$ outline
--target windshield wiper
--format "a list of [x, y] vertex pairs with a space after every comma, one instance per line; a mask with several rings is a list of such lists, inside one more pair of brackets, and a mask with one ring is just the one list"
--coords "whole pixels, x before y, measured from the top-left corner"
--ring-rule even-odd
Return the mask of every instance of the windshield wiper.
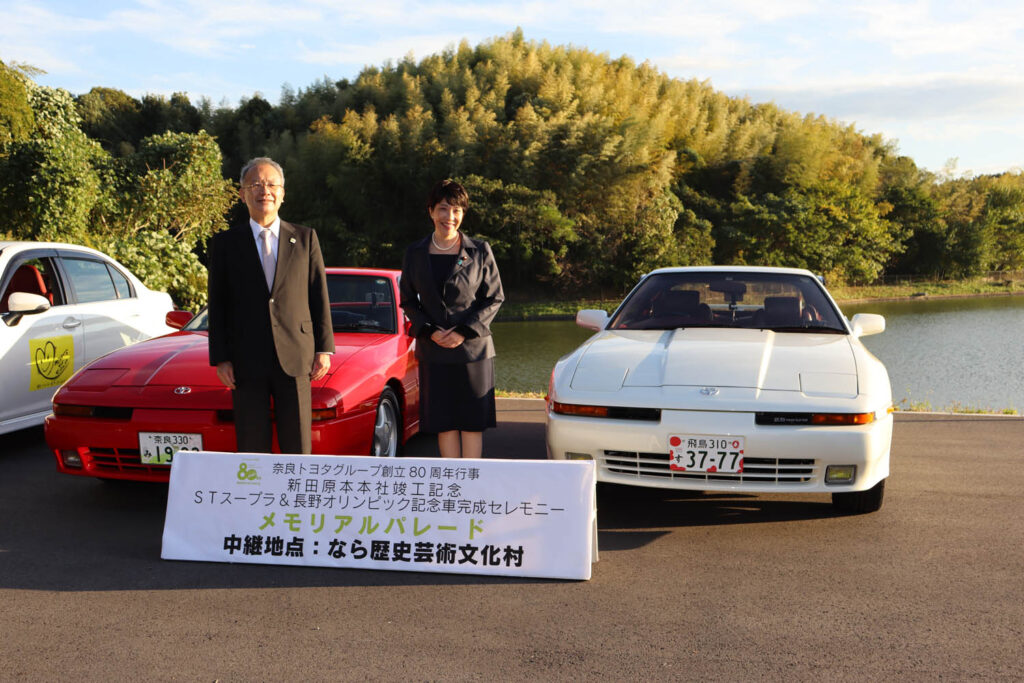
[[796, 326], [765, 326], [759, 329], [770, 330], [776, 332], [805, 333], [845, 334], [845, 330], [827, 326], [802, 325]]
[[334, 323], [333, 328], [335, 331], [348, 330], [358, 330], [369, 329], [380, 330], [384, 329], [381, 323], [373, 319], [364, 319], [356, 322], [335, 324]]

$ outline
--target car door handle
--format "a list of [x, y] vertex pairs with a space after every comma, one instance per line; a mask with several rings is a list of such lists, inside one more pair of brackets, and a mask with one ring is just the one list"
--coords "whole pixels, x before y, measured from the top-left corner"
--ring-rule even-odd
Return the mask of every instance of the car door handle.
[[67, 329], [74, 329], [82, 324], [81, 320], [73, 318], [68, 318], [63, 322], [62, 326]]

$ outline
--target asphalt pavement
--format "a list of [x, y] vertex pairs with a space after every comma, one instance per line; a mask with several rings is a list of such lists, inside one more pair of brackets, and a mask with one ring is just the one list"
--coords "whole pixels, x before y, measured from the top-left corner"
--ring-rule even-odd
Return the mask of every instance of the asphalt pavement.
[[[5, 435], [0, 456], [0, 681], [217, 680], [823, 680], [1024, 680], [1020, 643], [1024, 641], [1024, 418], [898, 413], [885, 505], [877, 514], [844, 517], [833, 513], [827, 496], [703, 494], [639, 489], [599, 491], [599, 559], [588, 582], [358, 570], [162, 561], [159, 556], [167, 487], [108, 482], [57, 474], [39, 428]], [[543, 405], [539, 401], [501, 400], [498, 429], [485, 433], [485, 457], [544, 458]], [[435, 452], [431, 438], [417, 437], [407, 445], [406, 455], [427, 456]]]

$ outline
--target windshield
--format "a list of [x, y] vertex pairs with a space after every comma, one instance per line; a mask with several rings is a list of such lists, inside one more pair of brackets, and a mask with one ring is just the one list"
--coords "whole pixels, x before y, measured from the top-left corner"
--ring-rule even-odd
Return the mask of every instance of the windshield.
[[[397, 328], [396, 308], [390, 279], [385, 277], [354, 275], [334, 275], [329, 274], [327, 280], [330, 302], [332, 323], [334, 331], [375, 332], [395, 333]], [[208, 331], [208, 313], [205, 307], [182, 329], [192, 331]]]
[[823, 332], [846, 333], [839, 313], [826, 296], [822, 285], [814, 278], [803, 275], [783, 273], [705, 271], [701, 272], [663, 273], [648, 276], [632, 292], [610, 322], [608, 329], [671, 329], [683, 327], [737, 327], [792, 332]]

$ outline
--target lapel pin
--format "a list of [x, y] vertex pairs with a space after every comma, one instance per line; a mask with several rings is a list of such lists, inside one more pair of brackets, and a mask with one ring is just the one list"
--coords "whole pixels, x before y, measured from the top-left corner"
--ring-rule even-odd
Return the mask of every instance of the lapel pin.
[[296, 241], [294, 237], [293, 237], [289, 239], [289, 242], [292, 244], [294, 244]]

